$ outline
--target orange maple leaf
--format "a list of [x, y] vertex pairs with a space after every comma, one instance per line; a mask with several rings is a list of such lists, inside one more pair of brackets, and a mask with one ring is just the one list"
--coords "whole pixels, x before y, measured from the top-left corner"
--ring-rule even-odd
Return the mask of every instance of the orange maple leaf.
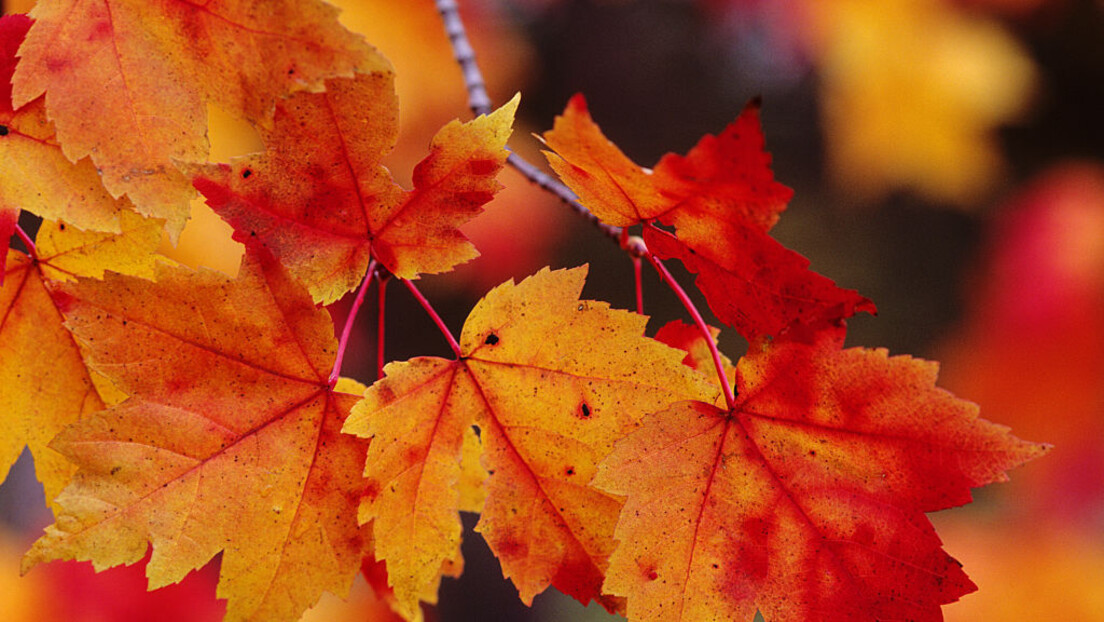
[[583, 268], [565, 271], [542, 271], [517, 285], [507, 283], [490, 292], [473, 310], [462, 331], [458, 361], [425, 357], [387, 366], [387, 376], [372, 387], [347, 421], [346, 431], [373, 438], [365, 468], [370, 491], [361, 509], [361, 521], [373, 520], [377, 557], [385, 560], [397, 598], [413, 608], [416, 596], [455, 549], [461, 535], [458, 508], [461, 450], [475, 423], [484, 449], [483, 464], [492, 473], [486, 483], [486, 501], [478, 528], [527, 603], [550, 584], [585, 603], [597, 598], [610, 609], [618, 606], [615, 599], [602, 598], [600, 589], [621, 500], [586, 486], [601, 458], [646, 414], [681, 399], [710, 399], [717, 394], [702, 375], [679, 363], [683, 354], [643, 336], [645, 316], [610, 309], [605, 303], [578, 300], [587, 270]]
[[889, 357], [884, 350], [842, 349], [843, 330], [823, 330], [809, 342], [790, 340], [760, 345], [738, 363], [738, 403], [731, 412], [702, 402], [683, 402], [646, 419], [639, 429], [620, 442], [599, 468], [594, 486], [627, 497], [615, 535], [620, 544], [611, 557], [604, 591], [627, 598], [628, 615], [635, 620], [751, 620], [757, 609], [771, 622], [873, 619], [940, 620], [940, 606], [976, 589], [955, 560], [945, 553], [924, 513], [970, 502], [970, 488], [1006, 479], [1005, 471], [1043, 454], [1048, 447], [1015, 439], [1005, 428], [978, 418], [978, 407], [934, 386], [937, 365], [908, 357]]
[[45, 106], [66, 156], [73, 162], [90, 155], [113, 197], [126, 193], [141, 212], [167, 219], [169, 231], [178, 233], [187, 215], [188, 200], [194, 195], [188, 179], [175, 169], [173, 162], [206, 160], [206, 106], [209, 102], [240, 118], [264, 124], [276, 99], [294, 91], [319, 88], [325, 78], [388, 65], [364, 40], [339, 26], [336, 9], [319, 1], [257, 0], [197, 4], [178, 0], [40, 0], [30, 14], [36, 20], [20, 50], [20, 60], [12, 83], [16, 109], [45, 93]]
[[82, 276], [100, 278], [106, 268], [141, 276], [152, 276], [155, 249], [160, 241], [161, 221], [143, 219], [128, 211], [123, 216], [120, 235], [81, 231], [72, 226], [46, 221], [38, 230], [35, 259], [13, 250], [9, 252], [5, 279], [0, 291], [0, 482], [4, 481], [10, 468], [26, 445], [34, 457], [37, 478], [43, 483], [47, 503], [52, 504], [55, 497], [69, 481], [75, 469], [65, 458], [47, 447], [48, 442], [67, 425], [102, 408], [104, 404], [76, 342], [62, 324], [62, 317], [47, 290], [47, 282]]
[[382, 70], [348, 79], [329, 80], [325, 93], [301, 93], [277, 104], [273, 129], [261, 131], [267, 153], [235, 159], [232, 164], [188, 167], [196, 187], [206, 196], [208, 204], [234, 227], [236, 240], [260, 239], [308, 287], [316, 300], [329, 304], [358, 285], [372, 255], [401, 278], [446, 271], [478, 254], [457, 227], [475, 216], [500, 187], [495, 177], [507, 158], [505, 146], [518, 102], [517, 97], [493, 114], [462, 124], [455, 120], [444, 127], [432, 141], [430, 154], [414, 169], [414, 190], [404, 191], [379, 162], [394, 146], [398, 131], [398, 112], [391, 71]]
[[367, 443], [339, 431], [357, 397], [332, 390], [327, 382], [337, 349], [330, 318], [264, 251], [249, 254], [236, 281], [214, 272], [161, 267], [155, 283], [109, 273], [103, 282], [82, 279], [57, 286], [54, 295], [73, 334], [87, 347], [89, 363], [131, 396], [127, 401], [71, 426], [50, 444], [81, 468], [71, 485], [57, 497], [57, 520], [28, 552], [23, 568], [54, 559], [92, 560], [97, 569], [140, 560], [151, 542], [154, 551], [146, 569], [151, 588], [173, 583], [222, 552], [219, 596], [228, 599], [227, 619], [295, 619], [326, 590], [345, 594], [364, 557], [366, 542], [354, 516], [364, 487], [360, 475]]
[[792, 190], [776, 182], [770, 169], [770, 155], [764, 150], [765, 142], [760, 126], [758, 99], [750, 102], [736, 120], [717, 136], [705, 135], [685, 157], [668, 152], [651, 171], [640, 167], [604, 136], [590, 115], [583, 95], [576, 95], [569, 102], [563, 114], [556, 118], [553, 129], [543, 134], [543, 140], [554, 152], [545, 152], [551, 166], [589, 209], [604, 222], [623, 227], [655, 220], [684, 229], [704, 231], [707, 236], [722, 235], [734, 227], [753, 226], [764, 231], [772, 227], [792, 196]]
[[[644, 223], [644, 241], [658, 258], [677, 258], [698, 275], [699, 285], [715, 315], [751, 341], [765, 335], [775, 336], [796, 323], [811, 325], [876, 310], [872, 302], [851, 290], [841, 289], [828, 279], [809, 270], [807, 259], [776, 242], [768, 234], [793, 192], [774, 181], [759, 122], [759, 104], [755, 100], [718, 136], [707, 135], [685, 156], [666, 154], [652, 171], [639, 167], [607, 139], [591, 118], [582, 97], [576, 95], [543, 139], [556, 153], [546, 152], [551, 166], [594, 214], [607, 223], [624, 227]], [[675, 228], [674, 236], [651, 225], [655, 221]]]
[[24, 209], [50, 220], [62, 220], [81, 229], [120, 231], [119, 212], [127, 208], [126, 201], [113, 199], [105, 190], [93, 165], [86, 159], [74, 165], [64, 157], [55, 139], [53, 127], [47, 119], [41, 98], [27, 104], [17, 111], [12, 108], [11, 78], [17, 62], [16, 53], [32, 23], [24, 14], [0, 16], [0, 274], [3, 274], [3, 260], [6, 256], [10, 237], [14, 233], [20, 210]]

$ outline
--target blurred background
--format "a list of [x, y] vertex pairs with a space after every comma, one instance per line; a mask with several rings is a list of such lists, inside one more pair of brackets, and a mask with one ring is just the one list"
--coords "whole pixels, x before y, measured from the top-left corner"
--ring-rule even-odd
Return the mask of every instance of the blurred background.
[[[981, 404], [983, 417], [1010, 426], [1019, 437], [1054, 444], [1051, 454], [1010, 474], [1013, 481], [978, 490], [975, 504], [931, 516], [950, 553], [962, 562], [980, 590], [943, 609], [948, 620], [1104, 620], [1104, 3], [1099, 0], [461, 0], [461, 8], [496, 106], [520, 90], [523, 99], [511, 148], [543, 166], [535, 133], [544, 132], [572, 94], [582, 91], [604, 132], [641, 165], [651, 166], [667, 151], [685, 152], [705, 133], [719, 133], [752, 96], [762, 96], [764, 128], [777, 179], [797, 192], [774, 233], [783, 243], [810, 258], [814, 269], [876, 301], [880, 315], [853, 319], [848, 342], [942, 361], [941, 386]], [[213, 597], [218, 561], [178, 585], [147, 595], [140, 565], [94, 574], [88, 564], [52, 563], [19, 578], [17, 560], [50, 519], [26, 453], [0, 490], [0, 617], [4, 620], [220, 620], [224, 605]], [[484, 256], [454, 273], [426, 279], [422, 288], [456, 333], [474, 302], [493, 285], [543, 268], [592, 264], [586, 296], [633, 307], [632, 264], [613, 244], [512, 171], [504, 172], [505, 191], [466, 230]], [[467, 119], [466, 92], [431, 0], [341, 0], [344, 23], [376, 45], [396, 65], [402, 124], [401, 142], [387, 163], [403, 185], [437, 129], [452, 118]], [[443, 581], [438, 607], [426, 609], [427, 620], [604, 620], [612, 617], [552, 592], [539, 596], [531, 610], [522, 605], [466, 516], [465, 575]], [[198, 201], [178, 247], [163, 250], [183, 262], [235, 273], [240, 252], [223, 224]], [[448, 348], [427, 318], [399, 287], [388, 295], [388, 358], [448, 354]], [[367, 586], [359, 581], [347, 603], [327, 596], [307, 620], [389, 619]], [[212, 162], [263, 148], [250, 129], [211, 108]], [[374, 318], [371, 311], [361, 316], [345, 371], [364, 382], [374, 380]], [[683, 314], [653, 274], [645, 274], [645, 303], [653, 329]], [[722, 333], [722, 349], [734, 359], [745, 348], [736, 335]], [[5, 12], [26, 12], [34, 2], [7, 0]], [[335, 321], [342, 322], [349, 300], [334, 305]]]

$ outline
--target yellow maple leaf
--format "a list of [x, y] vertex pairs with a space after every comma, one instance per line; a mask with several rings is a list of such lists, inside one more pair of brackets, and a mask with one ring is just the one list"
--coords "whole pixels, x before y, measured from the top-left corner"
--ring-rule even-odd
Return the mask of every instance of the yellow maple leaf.
[[0, 291], [0, 482], [5, 479], [9, 469], [26, 445], [34, 455], [37, 478], [43, 483], [47, 501], [51, 503], [58, 493], [69, 481], [75, 469], [65, 458], [47, 447], [48, 442], [67, 425], [104, 407], [104, 402], [96, 387], [99, 379], [90, 374], [77, 345], [62, 323], [62, 316], [46, 289], [46, 281], [80, 276], [101, 277], [106, 267], [121, 273], [150, 275], [155, 258], [152, 252], [160, 240], [161, 221], [142, 218], [130, 212], [121, 212], [122, 231], [119, 235], [97, 232], [86, 232], [61, 223], [45, 222], [37, 232], [37, 260], [13, 250], [8, 253], [6, 275]]
[[526, 602], [551, 585], [584, 602], [597, 598], [613, 610], [618, 601], [602, 597], [600, 588], [608, 557], [613, 548], [612, 532], [622, 502], [587, 486], [599, 463], [620, 437], [648, 413], [679, 399], [712, 399], [717, 394], [703, 375], [680, 363], [685, 354], [642, 336], [647, 317], [610, 308], [604, 303], [579, 299], [587, 270], [580, 268], [554, 272], [545, 270], [516, 285], [508, 282], [492, 291], [474, 308], [463, 329], [457, 361], [425, 357], [388, 365], [385, 378], [369, 389], [346, 423], [345, 431], [372, 438], [365, 470], [370, 490], [360, 510], [360, 521], [373, 521], [377, 556], [385, 561], [397, 597], [409, 616], [425, 586], [435, 579], [442, 562], [449, 559], [459, 543], [463, 444], [474, 423], [480, 429], [484, 465], [490, 473], [481, 521], [477, 527]]
[[147, 569], [151, 589], [174, 582], [223, 553], [218, 596], [228, 599], [227, 620], [293, 620], [317, 601], [323, 590], [346, 593], [369, 545], [354, 519], [363, 484], [359, 474], [367, 444], [339, 431], [356, 397], [329, 388], [328, 381], [336, 350], [331, 318], [265, 254], [248, 256], [238, 279], [207, 271], [160, 267], [156, 283], [109, 273], [103, 282], [85, 279], [56, 285], [54, 294], [74, 335], [87, 347], [89, 363], [132, 397], [66, 429], [49, 445], [81, 467], [71, 485], [57, 497], [56, 521], [24, 557], [24, 569], [52, 559], [91, 560], [96, 568], [135, 563], [154, 547]]

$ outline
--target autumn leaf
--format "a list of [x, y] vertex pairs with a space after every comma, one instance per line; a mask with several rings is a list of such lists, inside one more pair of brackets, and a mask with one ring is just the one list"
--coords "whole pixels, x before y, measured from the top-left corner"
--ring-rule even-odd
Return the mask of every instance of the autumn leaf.
[[697, 250], [671, 234], [653, 227], [645, 227], [643, 238], [650, 251], [661, 259], [676, 258], [682, 261], [686, 268], [697, 275], [697, 284], [714, 314], [749, 340], [755, 340], [765, 335], [776, 336], [797, 323], [811, 326], [846, 318], [860, 312], [875, 313], [873, 302], [854, 291], [840, 288], [831, 280], [808, 269], [809, 260], [785, 247], [765, 233], [745, 227], [739, 240], [731, 239], [722, 245], [705, 246]]
[[684, 354], [644, 337], [645, 316], [609, 309], [605, 303], [578, 300], [587, 270], [553, 271], [544, 270], [517, 285], [509, 282], [491, 291], [472, 311], [461, 334], [459, 359], [418, 358], [388, 365], [385, 378], [373, 385], [349, 418], [345, 431], [372, 438], [365, 470], [370, 492], [361, 508], [361, 521], [373, 520], [377, 556], [385, 561], [397, 597], [412, 609], [418, 593], [455, 549], [460, 537], [459, 509], [462, 448], [473, 424], [478, 425], [484, 465], [490, 473], [482, 516], [478, 528], [527, 603], [550, 584], [585, 603], [595, 598], [614, 609], [617, 601], [601, 597], [601, 586], [620, 500], [586, 485], [615, 440], [636, 426], [644, 415], [680, 399], [710, 399], [717, 394], [704, 377], [679, 363]]
[[336, 349], [330, 317], [263, 252], [248, 255], [237, 281], [213, 272], [161, 267], [155, 283], [109, 273], [102, 282], [83, 279], [57, 286], [54, 294], [74, 335], [89, 349], [88, 360], [132, 398], [64, 430], [50, 445], [80, 467], [74, 481], [57, 499], [57, 519], [25, 557], [24, 569], [52, 559], [91, 560], [97, 569], [139, 561], [152, 543], [152, 555], [146, 570], [151, 589], [177, 581], [222, 553], [218, 596], [228, 599], [227, 619], [293, 620], [318, 600], [323, 590], [345, 594], [359, 567], [367, 545], [354, 517], [364, 485], [359, 475], [367, 444], [339, 431], [357, 397], [332, 390], [327, 383]]
[[259, 239], [308, 287], [316, 300], [329, 304], [358, 285], [372, 256], [401, 278], [446, 271], [478, 254], [457, 227], [476, 215], [499, 188], [496, 176], [507, 156], [505, 146], [518, 102], [516, 98], [493, 114], [462, 124], [456, 121], [445, 126], [432, 141], [429, 155], [414, 169], [414, 190], [404, 191], [379, 162], [394, 146], [398, 130], [397, 104], [391, 71], [379, 71], [349, 79], [330, 80], [324, 93], [301, 93], [278, 104], [273, 129], [261, 132], [268, 152], [235, 160], [232, 164], [188, 167], [196, 187], [206, 196], [208, 204], [234, 227], [236, 240]]
[[825, 330], [809, 343], [792, 340], [764, 344], [739, 361], [737, 401], [731, 412], [700, 402], [681, 402], [645, 420], [639, 429], [620, 442], [600, 467], [594, 486], [627, 498], [615, 535], [620, 544], [612, 556], [604, 590], [627, 598], [631, 620], [751, 620], [757, 609], [770, 621], [885, 619], [940, 620], [940, 606], [976, 589], [955, 560], [945, 553], [924, 513], [970, 502], [970, 488], [1006, 479], [1005, 471], [1045, 453], [1047, 446], [1017, 440], [1005, 428], [978, 418], [978, 408], [934, 386], [937, 365], [908, 357], [889, 357], [884, 350], [842, 349], [843, 330]]
[[27, 445], [34, 457], [37, 477], [43, 484], [47, 501], [52, 504], [55, 497], [69, 481], [75, 470], [64, 457], [47, 447], [48, 442], [67, 425], [102, 408], [104, 404], [76, 343], [62, 324], [62, 317], [47, 290], [46, 281], [78, 276], [101, 277], [105, 268], [136, 275], [151, 275], [155, 259], [152, 252], [160, 241], [160, 221], [144, 219], [130, 212], [123, 214], [123, 230], [119, 235], [97, 232], [84, 232], [61, 223], [44, 222], [37, 233], [35, 259], [15, 251], [9, 251], [6, 277], [0, 291], [0, 482], [5, 481], [9, 468]]
[[40, 0], [31, 13], [36, 20], [20, 50], [21, 59], [14, 75], [14, 104], [17, 109], [45, 93], [45, 107], [66, 157], [73, 162], [90, 155], [113, 197], [126, 193], [142, 213], [167, 219], [169, 231], [178, 233], [186, 218], [188, 202], [193, 193], [188, 179], [174, 168], [173, 161], [202, 161], [206, 159], [206, 106], [209, 102], [239, 117], [264, 125], [276, 100], [290, 92], [320, 89], [324, 78], [387, 66], [387, 62], [360, 38], [339, 26], [336, 9], [319, 1], [256, 0], [198, 5], [176, 0]]
[[[874, 304], [854, 291], [838, 288], [832, 281], [809, 270], [808, 261], [767, 235], [793, 192], [774, 181], [759, 122], [759, 103], [754, 101], [718, 136], [707, 135], [685, 156], [666, 154], [652, 171], [637, 166], [609, 141], [590, 117], [582, 97], [576, 95], [543, 139], [556, 153], [547, 153], [550, 164], [585, 206], [606, 223], [625, 227], [645, 222], [644, 237], [650, 251], [662, 258], [678, 258], [699, 277], [699, 285], [715, 315], [750, 340], [778, 335], [795, 323], [815, 324], [825, 320], [840, 320], [859, 312], [875, 312]], [[655, 220], [676, 230], [673, 235], [651, 225]]]
[[5, 254], [20, 208], [50, 220], [62, 220], [79, 228], [119, 232], [119, 213], [129, 207], [126, 201], [113, 199], [105, 190], [91, 161], [84, 159], [75, 165], [65, 158], [54, 136], [53, 126], [48, 122], [41, 97], [24, 105], [17, 111], [12, 108], [11, 78], [17, 62], [16, 53], [32, 21], [22, 14], [0, 16], [0, 248]]
[[759, 101], [752, 101], [735, 121], [718, 136], [707, 135], [685, 156], [667, 153], [652, 170], [644, 169], [632, 161], [604, 135], [590, 116], [583, 97], [577, 94], [569, 102], [563, 114], [556, 118], [553, 129], [543, 135], [543, 140], [553, 151], [545, 152], [552, 167], [590, 210], [606, 223], [623, 227], [655, 220], [681, 228], [709, 231], [714, 235], [723, 235], [733, 227], [751, 226], [765, 231], [772, 227], [792, 196], [792, 191], [774, 181], [759, 121]]
[[29, 447], [34, 457], [36, 474], [43, 486], [49, 503], [68, 482], [74, 471], [66, 459], [46, 447], [48, 442], [68, 424], [103, 407], [78, 348], [62, 325], [62, 317], [56, 309], [45, 287], [39, 265], [21, 253], [9, 250], [5, 278], [0, 293], [0, 433], [0, 481], [6, 479], [9, 470], [25, 447]]

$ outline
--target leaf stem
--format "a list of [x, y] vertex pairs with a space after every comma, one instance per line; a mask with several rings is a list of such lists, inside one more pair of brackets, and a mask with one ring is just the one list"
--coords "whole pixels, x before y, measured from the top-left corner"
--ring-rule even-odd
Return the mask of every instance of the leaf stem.
[[390, 280], [390, 275], [377, 271], [378, 287], [377, 343], [376, 379], [380, 379], [384, 377], [384, 367], [386, 362], [385, 351], [385, 339], [386, 335], [385, 324], [386, 295], [387, 285]]
[[674, 292], [684, 307], [691, 316], [699, 330], [703, 335], [710, 352], [729, 411], [734, 409], [736, 396], [732, 386], [729, 381], [725, 372], [720, 353], [712, 336], [700, 313], [684, 289], [680, 286], [660, 260], [650, 253], [645, 256], [655, 268], [661, 277]]
[[328, 383], [331, 388], [335, 386], [340, 376], [344, 356], [356, 317], [362, 305], [368, 288], [376, 270], [377, 264], [373, 259], [369, 264], [361, 285], [347, 315], [340, 339], [333, 368], [328, 379]]
[[38, 258], [36, 245], [31, 237], [16, 223], [15, 230], [16, 234], [26, 247], [29, 256], [33, 259], [37, 260]]
[[642, 284], [642, 259], [638, 256], [632, 256], [632, 260], [634, 272], [634, 278], [636, 298], [636, 310], [639, 315], [644, 315], [644, 308]]
[[[638, 314], [643, 315], [642, 266], [642, 260], [640, 255], [630, 252], [631, 259], [633, 263], [636, 310]], [[635, 240], [630, 237], [627, 229], [622, 229], [619, 238], [619, 244], [622, 249], [628, 251], [631, 244], [635, 244]]]
[[410, 280], [401, 279], [402, 282], [430, 316], [440, 331], [446, 338], [457, 359], [460, 359], [462, 355], [460, 346], [457, 341], [440, 316], [424, 296]]

